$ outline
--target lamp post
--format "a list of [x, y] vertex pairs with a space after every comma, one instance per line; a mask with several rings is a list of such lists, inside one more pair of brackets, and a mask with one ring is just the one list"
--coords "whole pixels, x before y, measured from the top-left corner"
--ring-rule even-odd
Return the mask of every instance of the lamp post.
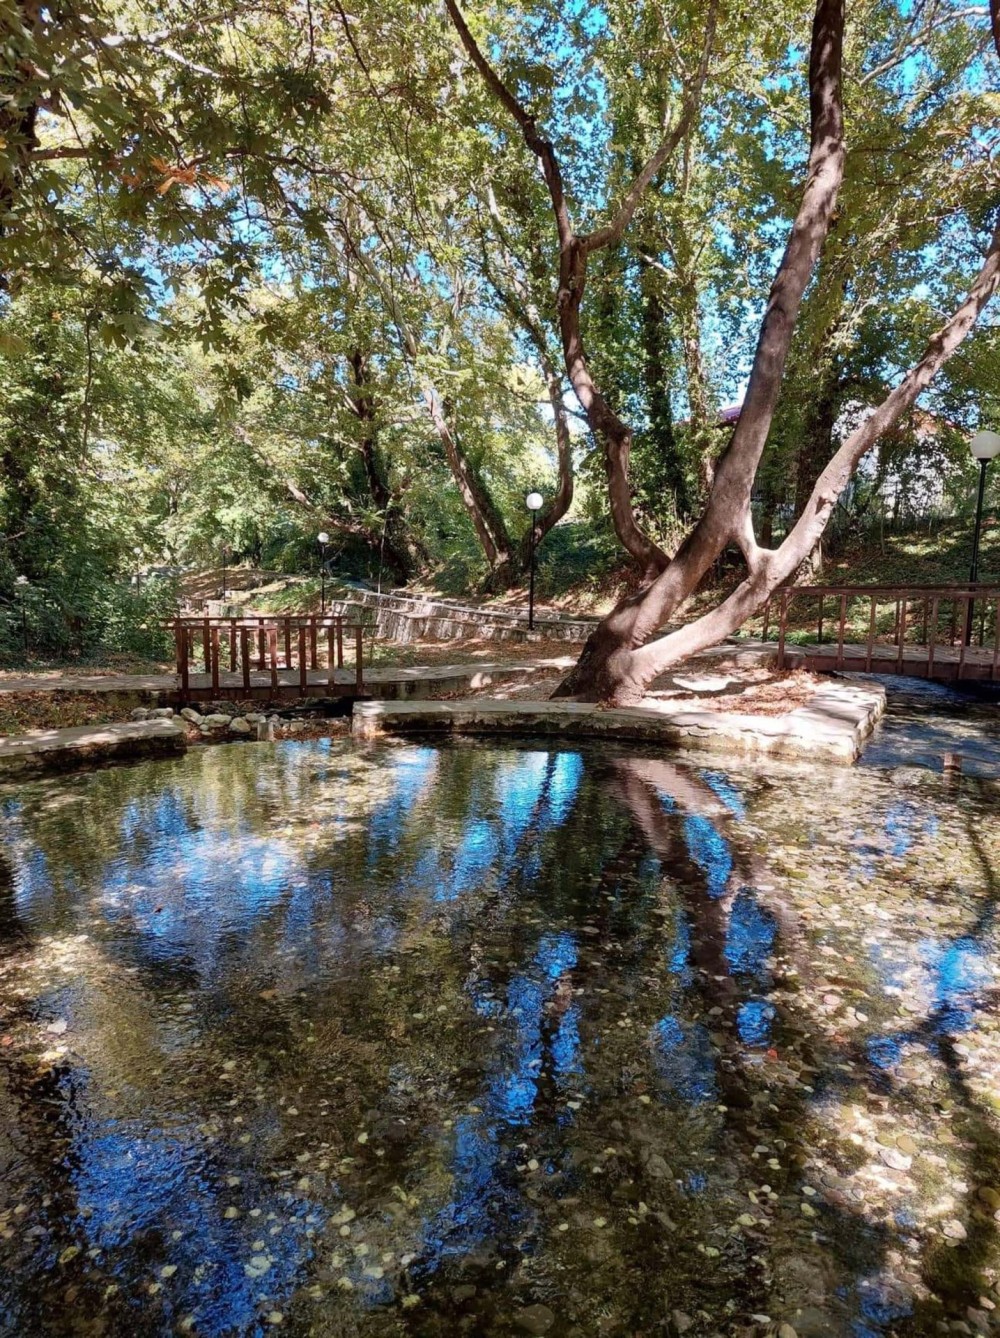
[[325, 615], [325, 580], [327, 547], [330, 541], [330, 535], [325, 531], [321, 531], [317, 536], [317, 541], [320, 547], [321, 561], [321, 614]]
[[543, 496], [535, 490], [528, 493], [525, 499], [525, 503], [530, 515], [529, 558], [529, 613], [528, 630], [532, 632], [534, 625], [534, 597], [535, 579], [536, 515], [543, 505]]
[[15, 583], [19, 599], [21, 613], [23, 646], [25, 659], [28, 660], [28, 631], [26, 611], [25, 593], [29, 583], [27, 576], [21, 575], [16, 578]]
[[[991, 431], [986, 430], [978, 432], [973, 438], [970, 447], [973, 457], [979, 464], [980, 468], [970, 581], [970, 585], [975, 586], [978, 578], [978, 562], [987, 469], [990, 461], [1000, 453], [1000, 435]], [[965, 645], [971, 645], [974, 615], [974, 602], [971, 597], [968, 602], [965, 636]]]

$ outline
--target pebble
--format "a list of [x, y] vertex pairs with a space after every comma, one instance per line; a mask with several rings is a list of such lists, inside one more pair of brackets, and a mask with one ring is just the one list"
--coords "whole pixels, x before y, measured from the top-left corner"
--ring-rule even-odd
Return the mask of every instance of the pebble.
[[542, 1304], [534, 1304], [521, 1310], [515, 1317], [517, 1326], [530, 1334], [539, 1335], [546, 1334], [552, 1327], [555, 1322], [556, 1316], [550, 1308]]
[[880, 1148], [879, 1155], [882, 1161], [892, 1169], [902, 1171], [908, 1170], [912, 1163], [912, 1159], [896, 1148], [890, 1147]]

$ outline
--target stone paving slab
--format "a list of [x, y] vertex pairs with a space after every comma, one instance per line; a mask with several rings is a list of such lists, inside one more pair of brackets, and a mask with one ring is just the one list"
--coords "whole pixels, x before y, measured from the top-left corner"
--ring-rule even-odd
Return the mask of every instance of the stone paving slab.
[[0, 779], [38, 771], [60, 771], [110, 760], [156, 756], [183, 751], [186, 746], [186, 731], [181, 723], [167, 718], [147, 721], [31, 731], [21, 735], [0, 739]]
[[786, 758], [829, 761], [849, 765], [855, 761], [885, 708], [885, 691], [880, 685], [837, 682], [821, 685], [806, 704], [782, 716], [768, 717], [685, 708], [672, 703], [665, 709], [642, 707], [604, 709], [588, 703], [557, 701], [504, 701], [495, 699], [449, 702], [356, 702], [352, 712], [352, 735], [368, 740], [382, 733], [449, 732], [638, 740], [664, 744], [677, 749], [706, 749], [744, 756], [765, 755]]

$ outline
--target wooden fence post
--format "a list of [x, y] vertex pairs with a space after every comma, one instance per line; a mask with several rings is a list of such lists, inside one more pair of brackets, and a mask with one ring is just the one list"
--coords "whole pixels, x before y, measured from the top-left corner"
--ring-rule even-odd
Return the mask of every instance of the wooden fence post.
[[217, 625], [211, 628], [211, 684], [213, 693], [218, 693], [220, 685], [219, 660], [220, 644], [219, 629]]
[[251, 693], [250, 672], [249, 639], [249, 630], [243, 627], [240, 634], [241, 644], [241, 663], [243, 690], [249, 699]]
[[189, 660], [188, 629], [182, 625], [180, 629], [181, 652], [180, 659], [181, 692], [183, 699], [187, 699], [189, 692]]
[[779, 614], [779, 632], [777, 656], [777, 668], [782, 670], [785, 666], [785, 640], [787, 621], [788, 596], [786, 591], [781, 591]]
[[267, 636], [270, 666], [270, 675], [272, 691], [276, 692], [278, 687], [277, 644], [277, 631], [276, 627], [269, 627], [267, 630]]
[[210, 672], [211, 668], [210, 637], [210, 623], [208, 618], [204, 618], [202, 625], [202, 632], [204, 659], [204, 667], [206, 674]]
[[871, 672], [877, 613], [877, 597], [873, 594], [871, 597], [869, 627], [866, 651], [866, 659], [865, 664], [866, 672]]
[[356, 690], [359, 695], [363, 690], [363, 625], [359, 622], [356, 628], [356, 650], [355, 654], [356, 662], [355, 666]]
[[332, 690], [335, 685], [335, 629], [334, 624], [328, 622], [327, 629], [328, 655], [327, 672], [328, 687]]
[[305, 626], [300, 624], [298, 631], [299, 687], [302, 695], [306, 696], [308, 687], [307, 638], [307, 630]]
[[844, 665], [844, 641], [847, 605], [847, 595], [842, 593], [840, 596], [840, 606], [838, 636], [837, 665], [838, 669], [843, 669]]

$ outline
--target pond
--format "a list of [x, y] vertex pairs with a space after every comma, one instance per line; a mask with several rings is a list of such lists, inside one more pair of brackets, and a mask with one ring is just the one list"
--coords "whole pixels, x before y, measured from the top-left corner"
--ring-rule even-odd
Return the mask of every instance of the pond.
[[999, 1311], [1000, 1065], [997, 963], [1000, 809], [989, 786], [871, 769], [759, 768], [665, 759], [633, 749], [391, 743], [363, 749], [327, 740], [193, 749], [185, 758], [32, 783], [0, 794], [0, 1324], [3, 1334], [582, 1335], [721, 1334], [878, 1335], [989, 1331]]

